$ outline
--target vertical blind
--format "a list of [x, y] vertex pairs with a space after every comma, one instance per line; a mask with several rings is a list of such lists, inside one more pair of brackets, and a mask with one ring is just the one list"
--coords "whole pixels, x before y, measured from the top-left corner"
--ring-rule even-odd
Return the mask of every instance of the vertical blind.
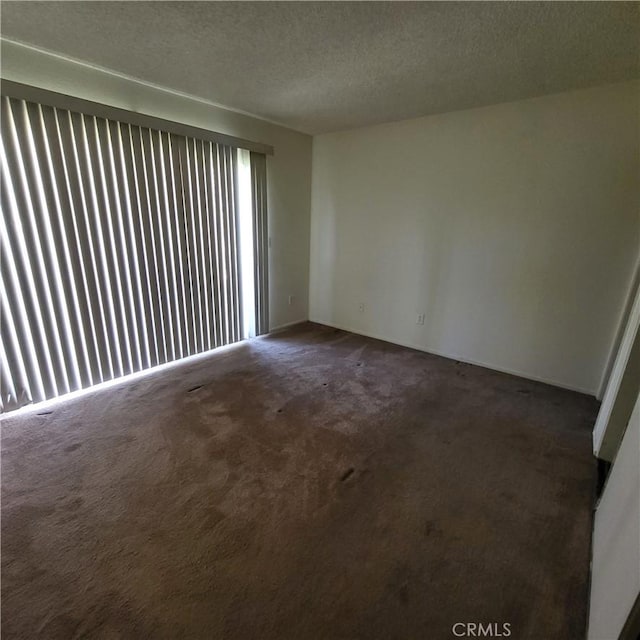
[[[3, 96], [2, 103], [0, 268], [2, 281], [0, 307], [0, 379], [2, 411], [53, 397], [240, 340], [242, 332], [237, 149], [222, 144]], [[264, 155], [251, 152], [253, 235], [256, 285], [256, 319], [257, 333], [268, 331], [266, 232], [266, 164]]]

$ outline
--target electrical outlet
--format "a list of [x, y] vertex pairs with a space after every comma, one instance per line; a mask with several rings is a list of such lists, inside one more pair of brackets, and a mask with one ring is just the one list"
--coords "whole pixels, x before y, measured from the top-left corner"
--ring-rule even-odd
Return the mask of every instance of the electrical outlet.
[[360, 303], [359, 302], [358, 309], [360, 313], [364, 313], [365, 307], [364, 303]]
[[424, 325], [425, 321], [425, 314], [423, 313], [419, 314], [417, 314], [416, 320], [416, 324], [419, 325]]
[[293, 295], [289, 295], [288, 298], [288, 305], [291, 306], [295, 300], [295, 296]]

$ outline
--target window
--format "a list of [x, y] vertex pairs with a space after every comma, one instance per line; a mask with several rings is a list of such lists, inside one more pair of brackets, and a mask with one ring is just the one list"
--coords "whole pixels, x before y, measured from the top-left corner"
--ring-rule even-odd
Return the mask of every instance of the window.
[[0, 247], [2, 287], [0, 341], [2, 410], [6, 410], [53, 397], [231, 343], [268, 330], [266, 230], [266, 160], [263, 154], [192, 136], [3, 95], [1, 156], [2, 200]]

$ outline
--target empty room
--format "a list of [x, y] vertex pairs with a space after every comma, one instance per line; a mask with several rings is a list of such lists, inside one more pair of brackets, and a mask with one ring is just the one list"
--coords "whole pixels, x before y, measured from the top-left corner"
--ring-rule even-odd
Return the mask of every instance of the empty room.
[[8, 639], [432, 640], [479, 637], [536, 640], [636, 640], [640, 635], [640, 2], [383, 2], [1, 1], [1, 182], [0, 251], [1, 637]]

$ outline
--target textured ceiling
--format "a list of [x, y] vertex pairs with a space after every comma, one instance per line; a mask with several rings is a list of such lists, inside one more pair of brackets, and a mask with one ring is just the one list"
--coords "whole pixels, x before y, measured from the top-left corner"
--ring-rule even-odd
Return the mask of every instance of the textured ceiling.
[[303, 2], [2, 2], [2, 35], [275, 121], [312, 134], [495, 103], [634, 78], [640, 75], [640, 4], [623, 2], [354, 2], [328, 3]]

